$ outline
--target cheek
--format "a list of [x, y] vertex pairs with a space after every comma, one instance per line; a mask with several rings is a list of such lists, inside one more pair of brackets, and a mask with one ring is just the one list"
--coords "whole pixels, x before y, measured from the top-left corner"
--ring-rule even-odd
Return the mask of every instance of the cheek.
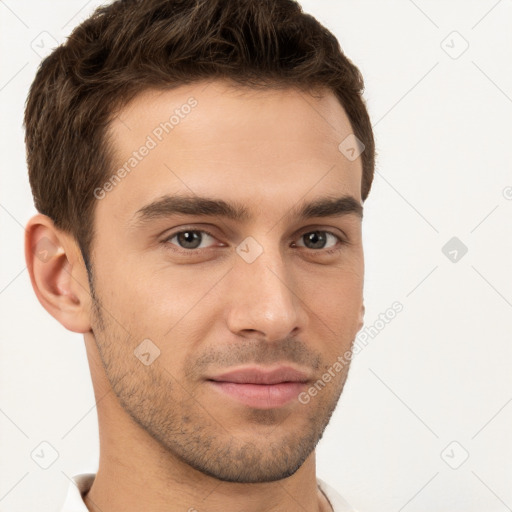
[[332, 340], [333, 344], [337, 347], [341, 344], [346, 347], [352, 342], [359, 328], [360, 314], [363, 302], [363, 285], [362, 272], [354, 270], [343, 270], [335, 271], [331, 270], [323, 275], [308, 276], [308, 279], [303, 280], [299, 297], [304, 301], [303, 306], [308, 313], [310, 320], [310, 325], [313, 330], [324, 335], [326, 339]]
[[324, 323], [331, 331], [333, 336], [344, 336], [352, 331], [352, 326], [357, 326], [359, 319], [359, 315], [362, 303], [362, 297], [358, 287], [352, 287], [345, 286], [344, 288], [336, 287], [325, 287], [323, 291], [313, 296], [309, 293], [308, 305], [311, 309]]
[[137, 300], [147, 312], [154, 322], [168, 325], [168, 328], [178, 323], [187, 323], [188, 316], [194, 316], [199, 311], [204, 313], [209, 310], [209, 305], [216, 292], [216, 285], [227, 269], [216, 266], [217, 270], [213, 267], [175, 266], [171, 268], [170, 264], [167, 268], [153, 270], [146, 279], [139, 279], [137, 287]]
[[354, 264], [348, 265], [340, 265], [337, 267], [321, 267], [315, 271], [306, 272], [297, 274], [297, 283], [300, 283], [301, 297], [306, 298], [306, 305], [310, 301], [320, 307], [322, 311], [329, 313], [331, 317], [344, 316], [350, 317], [354, 311], [358, 311], [362, 301], [363, 291], [363, 265], [359, 262], [351, 262]]
[[192, 351], [201, 346], [216, 318], [220, 305], [219, 297], [215, 293], [215, 285], [220, 279], [214, 272], [196, 271], [182, 266], [154, 271], [146, 277], [139, 276], [125, 296], [124, 316], [130, 324], [131, 331], [153, 340], [161, 350], [160, 362], [174, 373], [178, 371], [185, 357]]
[[215, 283], [215, 276], [189, 267], [172, 265], [161, 261], [156, 264], [152, 257], [141, 257], [126, 258], [116, 264], [110, 263], [104, 266], [98, 278], [102, 296], [106, 307], [112, 308], [112, 314], [118, 313], [126, 320], [137, 321], [138, 326], [156, 326], [160, 324], [170, 326], [184, 316], [190, 308], [194, 307]]

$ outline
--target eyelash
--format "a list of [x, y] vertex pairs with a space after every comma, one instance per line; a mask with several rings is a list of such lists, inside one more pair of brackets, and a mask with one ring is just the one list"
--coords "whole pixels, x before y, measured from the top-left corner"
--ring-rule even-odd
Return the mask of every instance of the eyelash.
[[[210, 248], [196, 249], [184, 249], [170, 243], [170, 240], [182, 233], [187, 232], [203, 233], [208, 235], [213, 238], [217, 238], [212, 233], [204, 229], [182, 229], [182, 230], [172, 233], [161, 242], [168, 248], [170, 244], [175, 246], [170, 250], [180, 254], [191, 255], [197, 254]], [[341, 251], [345, 245], [348, 245], [348, 242], [333, 232], [328, 230], [312, 229], [314, 230], [303, 232], [299, 238], [307, 234], [315, 232], [320, 232], [330, 234], [339, 240], [339, 246], [329, 249], [309, 249], [306, 247], [305, 249], [315, 253], [332, 255]]]

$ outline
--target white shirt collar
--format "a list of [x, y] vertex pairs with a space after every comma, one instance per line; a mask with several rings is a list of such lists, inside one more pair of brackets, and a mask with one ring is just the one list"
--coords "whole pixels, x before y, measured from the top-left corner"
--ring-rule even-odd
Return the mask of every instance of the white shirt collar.
[[330, 503], [332, 508], [334, 512], [358, 512], [353, 508], [352, 508], [342, 496], [332, 487], [324, 481], [317, 477], [317, 483], [321, 490], [327, 498]]
[[[89, 512], [83, 500], [83, 496], [88, 492], [93, 483], [96, 473], [86, 473], [73, 476], [73, 482], [70, 483], [64, 504], [60, 512]], [[327, 498], [331, 505], [334, 512], [356, 512], [344, 499], [337, 491], [321, 479], [317, 478], [317, 483], [321, 490]]]
[[75, 475], [69, 485], [65, 501], [63, 507], [61, 508], [61, 512], [89, 512], [83, 500], [83, 496], [88, 492], [93, 482], [96, 475], [95, 473], [87, 473], [83, 474]]

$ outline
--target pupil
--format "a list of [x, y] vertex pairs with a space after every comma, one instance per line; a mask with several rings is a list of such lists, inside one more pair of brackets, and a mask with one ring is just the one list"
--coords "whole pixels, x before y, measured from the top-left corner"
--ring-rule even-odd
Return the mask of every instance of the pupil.
[[308, 242], [312, 242], [313, 244], [314, 245], [319, 243], [320, 241], [320, 247], [316, 246], [313, 248], [321, 248], [324, 246], [326, 239], [325, 234], [319, 235], [320, 232], [316, 231], [306, 235], [307, 237]]
[[[178, 236], [179, 241], [182, 246], [184, 244], [185, 249], [186, 248], [193, 248], [191, 249], [197, 248], [200, 244], [200, 238], [199, 233], [186, 231], [181, 233]], [[192, 247], [190, 247], [190, 244], [192, 244]], [[196, 242], [195, 244], [194, 246], [194, 242]]]

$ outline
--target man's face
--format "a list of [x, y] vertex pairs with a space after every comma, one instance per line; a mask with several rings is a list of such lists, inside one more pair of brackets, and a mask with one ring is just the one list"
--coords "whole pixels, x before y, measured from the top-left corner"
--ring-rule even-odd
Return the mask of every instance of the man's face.
[[[325, 215], [326, 209], [298, 214], [307, 203], [350, 196], [361, 204], [361, 160], [347, 159], [337, 147], [352, 131], [346, 114], [332, 93], [317, 97], [291, 89], [258, 91], [231, 87], [221, 82], [209, 82], [166, 91], [146, 91], [120, 112], [110, 127], [116, 155], [114, 172], [125, 164], [125, 174], [97, 196], [93, 261], [95, 293], [99, 303], [90, 322], [107, 377], [124, 410], [172, 456], [217, 479], [241, 482], [275, 481], [293, 474], [313, 451], [331, 417], [346, 380], [349, 364], [333, 373], [333, 364], [349, 349], [362, 324], [364, 267], [360, 216], [355, 211]], [[275, 384], [228, 384], [227, 371], [251, 368], [271, 370], [284, 365], [303, 372], [307, 383]], [[173, 212], [170, 203], [146, 209], [148, 204], [177, 196], [196, 199], [207, 198], [243, 209], [246, 216], [224, 215], [211, 203], [199, 213], [192, 205]], [[333, 375], [309, 400], [299, 400], [330, 368]]]

